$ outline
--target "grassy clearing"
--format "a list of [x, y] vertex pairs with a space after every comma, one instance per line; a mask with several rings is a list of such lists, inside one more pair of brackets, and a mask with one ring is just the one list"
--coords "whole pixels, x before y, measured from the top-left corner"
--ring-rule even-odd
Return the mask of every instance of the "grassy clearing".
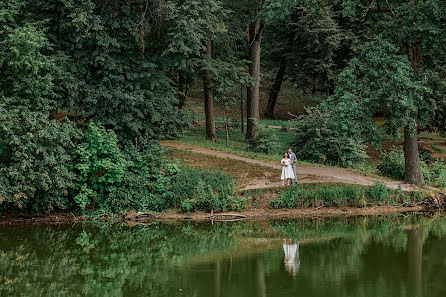
[[184, 136], [176, 142], [225, 152], [244, 157], [261, 160], [279, 162], [283, 154], [287, 149], [294, 136], [293, 133], [281, 131], [275, 131], [278, 141], [278, 146], [274, 154], [270, 155], [261, 153], [248, 152], [248, 145], [245, 140], [245, 134], [240, 132], [229, 132], [229, 144], [226, 146], [226, 135], [224, 131], [217, 131], [217, 136], [218, 142], [214, 143], [213, 142], [205, 141], [205, 129], [195, 129], [195, 128], [184, 132]]
[[[304, 94], [301, 90], [296, 88], [290, 83], [285, 81], [282, 85], [275, 108], [275, 120], [269, 123], [265, 121], [265, 124], [281, 126], [285, 122], [290, 119], [294, 118], [295, 115], [303, 114], [306, 107], [315, 105], [315, 100], [313, 99], [311, 94]], [[200, 115], [204, 118], [203, 96], [203, 92], [200, 84], [196, 84], [193, 88], [189, 90], [186, 105], [186, 110]], [[240, 106], [239, 95], [237, 95], [237, 100], [228, 106], [223, 106], [217, 102], [214, 104], [215, 112], [217, 117], [216, 120], [222, 120], [224, 114], [239, 121], [240, 113]], [[273, 81], [275, 73], [269, 73], [265, 72], [260, 90], [260, 109], [261, 115], [265, 111], [269, 96], [270, 85], [264, 82]], [[246, 90], [244, 87], [244, 103], [246, 104]], [[246, 111], [246, 105], [244, 106]]]
[[431, 145], [431, 148], [437, 152], [442, 154], [446, 154], [446, 148], [437, 146], [435, 145]]
[[170, 154], [174, 159], [178, 159], [183, 164], [193, 168], [209, 168], [226, 173], [232, 176], [235, 180], [237, 189], [240, 189], [254, 181], [258, 180], [277, 181], [280, 176], [281, 170], [268, 167], [258, 166], [250, 166], [248, 171], [245, 162], [241, 161], [210, 156], [205, 156], [201, 154], [187, 151], [173, 149]]
[[[262, 125], [271, 126], [284, 127], [288, 128], [291, 124], [292, 122], [289, 120], [267, 119], [261, 119], [260, 122]], [[236, 129], [240, 129], [241, 125], [241, 121], [240, 116], [236, 117], [232, 116], [227, 118], [230, 127], [234, 130]], [[199, 120], [204, 121], [206, 116], [202, 113], [192, 112], [187, 112], [186, 114], [191, 121], [194, 120]], [[215, 121], [217, 126], [223, 125], [224, 121], [225, 121], [225, 117], [221, 116], [218, 116], [214, 118]], [[246, 118], [244, 118], [244, 125], [246, 128]]]
[[[274, 133], [276, 133], [278, 146], [274, 153], [269, 155], [268, 154], [252, 152], [248, 151], [248, 145], [245, 140], [245, 134], [240, 132], [229, 132], [229, 144], [226, 146], [226, 135], [224, 131], [217, 131], [217, 137], [219, 141], [216, 143], [210, 142], [205, 140], [205, 133], [204, 129], [198, 128], [194, 128], [184, 132], [184, 135], [181, 139], [173, 141], [166, 141], [167, 143], [171, 142], [195, 146], [228, 153], [243, 157], [270, 162], [279, 162], [283, 154], [288, 148], [289, 144], [294, 139], [294, 133], [291, 131], [274, 130]], [[352, 170], [360, 174], [378, 178], [379, 177], [375, 164], [370, 162]], [[303, 161], [298, 161], [298, 164], [310, 166], [329, 167], [337, 167], [322, 163], [314, 163]]]

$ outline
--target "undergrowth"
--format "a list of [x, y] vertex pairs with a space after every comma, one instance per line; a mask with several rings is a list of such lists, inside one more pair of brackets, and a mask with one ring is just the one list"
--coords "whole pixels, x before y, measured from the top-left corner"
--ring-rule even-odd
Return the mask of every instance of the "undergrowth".
[[275, 208], [304, 208], [325, 206], [330, 207], [338, 207], [347, 206], [360, 207], [382, 205], [400, 205], [406, 203], [415, 203], [424, 199], [426, 193], [422, 191], [410, 193], [403, 192], [400, 188], [394, 190], [387, 188], [385, 184], [376, 181], [373, 186], [343, 185], [322, 185], [316, 188], [311, 188], [307, 185], [299, 185], [293, 186], [288, 190], [280, 194], [278, 198], [270, 201], [270, 207]]
[[[446, 188], [446, 165], [443, 159], [436, 159], [432, 158], [429, 151], [422, 151], [420, 154], [420, 160], [422, 171], [426, 184], [440, 188]], [[381, 161], [378, 165], [378, 169], [383, 176], [404, 180], [405, 176], [405, 168], [404, 153], [402, 148], [393, 147], [391, 151], [381, 154]]]

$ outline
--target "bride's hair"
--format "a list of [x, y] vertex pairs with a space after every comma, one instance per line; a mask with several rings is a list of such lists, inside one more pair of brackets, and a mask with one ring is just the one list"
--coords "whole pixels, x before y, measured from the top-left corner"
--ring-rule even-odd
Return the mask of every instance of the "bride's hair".
[[288, 157], [288, 152], [285, 152], [283, 156], [286, 157]]

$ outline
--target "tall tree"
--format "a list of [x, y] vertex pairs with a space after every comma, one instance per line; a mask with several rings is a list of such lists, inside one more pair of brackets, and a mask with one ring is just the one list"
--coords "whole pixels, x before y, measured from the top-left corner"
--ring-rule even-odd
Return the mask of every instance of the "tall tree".
[[264, 24], [258, 12], [262, 9], [262, 0], [258, 0], [255, 5], [257, 10], [256, 16], [248, 23], [247, 30], [248, 54], [248, 58], [250, 62], [249, 69], [249, 73], [252, 77], [254, 81], [253, 84], [248, 85], [247, 96], [247, 120], [246, 139], [254, 139], [256, 132], [256, 122], [260, 122], [260, 102], [259, 104], [260, 96], [260, 79], [261, 71], [260, 73], [261, 42], [264, 28]]
[[[214, 101], [211, 86], [212, 82], [211, 81], [211, 76], [210, 71], [206, 66], [203, 70], [203, 86], [205, 113], [206, 138], [211, 141], [217, 141], [215, 125], [214, 114], [214, 106], [213, 108]], [[211, 54], [211, 40], [209, 37], [206, 43], [206, 49], [205, 60], [210, 61], [212, 57]]]

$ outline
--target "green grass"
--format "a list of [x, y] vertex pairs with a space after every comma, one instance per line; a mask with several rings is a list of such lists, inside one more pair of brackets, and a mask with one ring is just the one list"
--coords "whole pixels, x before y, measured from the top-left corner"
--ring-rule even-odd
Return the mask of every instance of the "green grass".
[[[205, 130], [201, 128], [194, 128], [184, 132], [184, 136], [181, 138], [172, 142], [200, 147], [233, 154], [238, 156], [251, 158], [252, 159], [270, 162], [279, 162], [284, 152], [288, 149], [289, 145], [294, 138], [294, 134], [292, 130], [284, 131], [278, 129], [273, 131], [276, 133], [278, 145], [275, 153], [271, 154], [257, 153], [248, 151], [248, 146], [245, 140], [245, 134], [240, 132], [229, 132], [229, 144], [226, 146], [226, 135], [224, 131], [216, 131], [218, 142], [215, 143], [205, 140]], [[386, 180], [391, 180], [393, 179], [383, 177], [377, 174], [376, 165], [369, 162], [360, 167], [350, 169], [353, 171], [360, 174], [376, 178], [380, 178]], [[315, 163], [304, 161], [298, 161], [298, 164], [303, 165], [323, 167], [337, 167], [331, 165], [319, 163]]]
[[436, 151], [443, 154], [446, 153], [446, 149], [444, 148], [433, 145], [431, 145], [431, 148]]
[[360, 207], [380, 205], [389, 205], [414, 204], [423, 200], [428, 193], [424, 191], [410, 192], [404, 192], [399, 189], [395, 190], [390, 189], [381, 183], [376, 183], [372, 186], [345, 185], [321, 184], [317, 186], [313, 184], [307, 185], [304, 184], [292, 186], [280, 194], [278, 198], [270, 201], [271, 208], [304, 208], [325, 206], [332, 207], [338, 207], [347, 206]]
[[[262, 125], [271, 126], [285, 127], [289, 127], [291, 123], [291, 121], [287, 120], [277, 120], [267, 119], [263, 119], [259, 121]], [[204, 121], [205, 119], [205, 115], [201, 113], [186, 112], [189, 119], [201, 120]], [[229, 124], [233, 123], [239, 127], [241, 122], [240, 117], [230, 117], [228, 120]], [[226, 118], [217, 116], [214, 119], [217, 125], [218, 126], [223, 124]], [[244, 118], [244, 124], [246, 127], [246, 118]]]
[[[184, 132], [184, 136], [178, 140], [176, 142], [225, 152], [244, 157], [248, 157], [254, 159], [266, 161], [272, 161], [279, 162], [283, 154], [288, 149], [290, 142], [294, 139], [294, 134], [289, 131], [274, 130], [274, 133], [276, 133], [278, 146], [274, 153], [270, 155], [261, 153], [257, 153], [248, 151], [248, 146], [245, 140], [245, 134], [240, 132], [229, 132], [229, 144], [226, 146], [226, 135], [224, 131], [217, 131], [217, 136], [218, 142], [214, 143], [205, 140], [205, 129], [192, 129]], [[298, 162], [301, 164], [305, 164], [318, 165], [308, 162]], [[322, 164], [317, 164], [321, 166], [323, 166]]]

